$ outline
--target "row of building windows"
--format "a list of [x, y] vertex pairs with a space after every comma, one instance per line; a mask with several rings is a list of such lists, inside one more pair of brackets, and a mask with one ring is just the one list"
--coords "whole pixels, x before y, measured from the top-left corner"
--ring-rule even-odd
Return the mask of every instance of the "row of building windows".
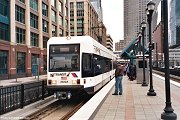
[[[24, 29], [17, 27], [16, 28], [16, 42], [21, 44], [25, 44], [26, 43], [25, 38], [25, 29]], [[31, 32], [31, 46], [35, 46], [38, 47], [38, 34]], [[54, 25], [52, 25], [52, 36], [57, 36], [57, 31], [56, 33], [57, 29], [56, 31], [57, 27]], [[47, 42], [49, 38], [47, 37], [43, 37], [43, 48], [46, 48], [47, 46], [48, 45], [44, 45], [47, 44]], [[63, 31], [60, 27], [59, 32], [59, 36], [63, 36]], [[48, 31], [48, 29], [46, 28], [44, 29]]]
[[[26, 53], [22, 52], [17, 52], [16, 56], [17, 58], [17, 62], [16, 60], [17, 64], [17, 72], [18, 74], [22, 74], [25, 73], [26, 69], [25, 71], [26, 65]], [[4, 74], [8, 74], [8, 63], [9, 65], [8, 60], [8, 51], [0, 50], [0, 75]], [[39, 58], [39, 55], [35, 54], [31, 54], [32, 56], [31, 62], [32, 66], [37, 63], [36, 62], [37, 58]], [[47, 64], [46, 66], [47, 62], [47, 56], [44, 55], [43, 58], [43, 66], [45, 71], [47, 68]]]
[[[25, 9], [20, 7], [21, 6], [17, 6], [16, 4], [15, 10], [16, 8], [16, 13], [15, 17], [16, 21], [20, 22], [25, 24]], [[38, 16], [37, 16], [32, 13], [30, 13], [31, 22], [30, 20], [31, 23], [30, 23], [32, 27], [37, 28], [38, 28]], [[48, 10], [47, 5], [43, 4], [44, 5], [42, 10], [42, 14], [48, 17]], [[52, 15], [51, 13], [51, 18], [53, 22], [56, 22], [56, 12], [53, 10], [51, 11]], [[63, 25], [62, 20], [63, 22], [63, 18], [60, 14], [59, 17], [59, 19], [61, 27]]]

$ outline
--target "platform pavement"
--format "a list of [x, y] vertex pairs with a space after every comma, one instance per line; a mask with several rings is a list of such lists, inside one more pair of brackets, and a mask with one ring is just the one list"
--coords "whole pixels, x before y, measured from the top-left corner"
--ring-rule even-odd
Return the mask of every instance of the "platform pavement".
[[[155, 74], [153, 76], [153, 87], [157, 95], [155, 96], [147, 96], [147, 93], [149, 89], [149, 86], [145, 87], [142, 87], [141, 84], [137, 84], [137, 80], [131, 81], [128, 80], [127, 76], [124, 76], [123, 81], [123, 95], [111, 95], [114, 91], [114, 86], [113, 88], [109, 93], [102, 106], [100, 106], [98, 111], [93, 114], [95, 114], [93, 120], [160, 120], [161, 118], [161, 113], [164, 112], [165, 104], [165, 82], [162, 77], [159, 76]], [[171, 85], [171, 96], [172, 106], [174, 110], [175, 111], [173, 112], [177, 114], [177, 120], [180, 120], [180, 85], [175, 83]]]
[[[35, 76], [32, 77], [28, 77], [18, 78], [16, 79], [18, 80], [14, 79], [0, 80], [0, 86], [2, 87], [3, 86], [7, 86], [19, 84], [25, 83], [29, 82], [38, 81], [38, 76], [35, 77]], [[39, 78], [39, 80], [43, 80], [47, 78], [47, 75], [40, 75]]]

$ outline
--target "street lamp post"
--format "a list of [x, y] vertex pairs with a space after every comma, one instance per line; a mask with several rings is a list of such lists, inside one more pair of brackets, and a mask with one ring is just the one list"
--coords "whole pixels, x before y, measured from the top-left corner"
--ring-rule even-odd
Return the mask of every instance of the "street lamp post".
[[156, 43], [156, 66], [158, 69], [158, 53], [157, 42]]
[[152, 72], [152, 47], [151, 32], [151, 27], [152, 15], [155, 8], [155, 3], [151, 1], [147, 4], [146, 15], [147, 13], [147, 19], [149, 26], [149, 60], [150, 74], [150, 88], [148, 93], [146, 94], [149, 96], [156, 96], [156, 92], [155, 94], [153, 87]]
[[162, 4], [163, 8], [162, 6], [163, 14], [162, 13], [163, 18], [163, 26], [164, 24], [163, 28], [164, 32], [163, 36], [164, 40], [164, 55], [165, 71], [165, 89], [166, 93], [165, 91], [166, 95], [166, 105], [164, 109], [164, 111], [161, 115], [161, 119], [168, 120], [175, 120], [177, 119], [177, 115], [172, 111], [174, 111], [171, 105], [170, 89], [169, 71], [169, 56], [168, 41], [168, 11], [167, 0], [163, 0], [163, 6]]
[[138, 40], [139, 38], [138, 45], [138, 54], [141, 55], [141, 50], [142, 52], [141, 45], [141, 40], [142, 36], [142, 32], [141, 30], [138, 34]]
[[143, 81], [142, 86], [148, 86], [148, 85], [145, 79], [145, 56], [144, 43], [144, 33], [146, 26], [146, 22], [143, 20], [142, 24], [141, 22], [142, 34], [142, 45], [143, 43], [142, 47], [143, 59]]

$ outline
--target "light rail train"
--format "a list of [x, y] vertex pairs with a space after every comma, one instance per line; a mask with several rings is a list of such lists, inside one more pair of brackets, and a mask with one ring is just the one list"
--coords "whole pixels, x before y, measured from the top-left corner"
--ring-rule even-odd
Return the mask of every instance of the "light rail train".
[[87, 93], [88, 94], [93, 94], [101, 88], [114, 77], [116, 58], [112, 51], [109, 50], [105, 47], [92, 38], [88, 36], [74, 36], [70, 37], [53, 37], [48, 40], [47, 47], [47, 84], [48, 90], [54, 92], [57, 98], [62, 97], [66, 97], [70, 98], [74, 91], [83, 91]]

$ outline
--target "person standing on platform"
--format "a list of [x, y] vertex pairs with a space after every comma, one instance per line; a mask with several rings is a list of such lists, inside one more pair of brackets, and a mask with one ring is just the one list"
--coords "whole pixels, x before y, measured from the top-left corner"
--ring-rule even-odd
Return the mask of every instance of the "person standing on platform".
[[122, 81], [124, 69], [123, 68], [120, 64], [118, 64], [116, 65], [115, 76], [115, 92], [111, 95], [118, 95], [118, 91], [119, 91], [119, 95], [122, 95], [123, 90], [122, 89]]

